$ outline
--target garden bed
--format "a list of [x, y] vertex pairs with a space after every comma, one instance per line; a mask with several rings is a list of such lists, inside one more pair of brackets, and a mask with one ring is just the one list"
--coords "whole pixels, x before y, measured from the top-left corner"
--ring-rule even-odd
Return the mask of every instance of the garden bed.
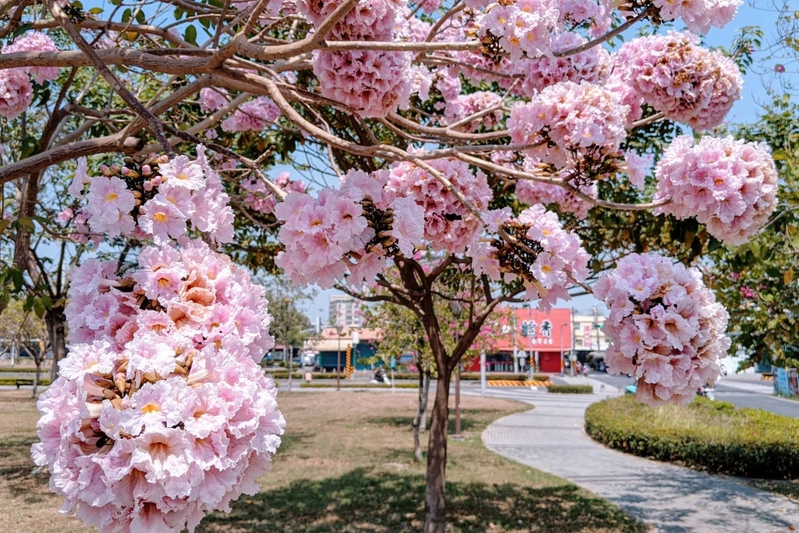
[[654, 408], [636, 401], [631, 395], [601, 401], [592, 405], [586, 411], [586, 431], [592, 438], [605, 445], [621, 451], [658, 460], [675, 462], [716, 473], [767, 479], [796, 479], [799, 475], [799, 420], [756, 409], [740, 409], [727, 402], [713, 402], [700, 397], [688, 406], [665, 406]]
[[546, 387], [550, 393], [575, 394], [593, 394], [593, 386], [589, 385], [558, 384], [553, 384]]

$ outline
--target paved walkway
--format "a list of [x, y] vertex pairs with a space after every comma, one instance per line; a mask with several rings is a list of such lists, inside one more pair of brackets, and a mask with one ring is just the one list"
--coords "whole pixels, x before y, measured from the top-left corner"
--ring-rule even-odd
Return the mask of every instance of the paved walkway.
[[[490, 390], [488, 395], [524, 401], [536, 405], [534, 410], [503, 417], [487, 427], [482, 436], [487, 447], [508, 458], [567, 479], [616, 504], [630, 514], [652, 525], [657, 532], [746, 533], [787, 532], [799, 527], [799, 505], [781, 496], [753, 489], [725, 476], [715, 476], [614, 451], [599, 445], [587, 436], [583, 430], [584, 412], [587, 406], [616, 392], [605, 386], [605, 393], [590, 395], [562, 395], [524, 389]], [[588, 378], [573, 378], [569, 381], [595, 384], [595, 392], [600, 390], [600, 382]]]

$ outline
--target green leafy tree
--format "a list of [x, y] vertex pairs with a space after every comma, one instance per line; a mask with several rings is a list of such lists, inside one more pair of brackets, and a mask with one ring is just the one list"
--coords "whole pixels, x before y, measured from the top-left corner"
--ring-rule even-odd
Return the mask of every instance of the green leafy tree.
[[747, 356], [744, 366], [750, 366], [761, 361], [770, 362], [779, 366], [799, 364], [799, 106], [786, 95], [774, 100], [756, 123], [740, 127], [736, 132], [739, 137], [766, 142], [772, 147], [780, 176], [778, 195], [781, 201], [768, 226], [749, 242], [741, 247], [720, 248], [710, 256], [707, 269], [718, 298], [731, 315], [730, 328], [734, 351], [741, 349]]
[[48, 330], [45, 321], [31, 309], [27, 309], [25, 303], [19, 300], [11, 300], [0, 316], [0, 337], [4, 342], [14, 346], [10, 347], [15, 350], [22, 348], [30, 355], [36, 366], [32, 394], [32, 398], [36, 397], [37, 392], [40, 381], [42, 367], [47, 353], [47, 346]]

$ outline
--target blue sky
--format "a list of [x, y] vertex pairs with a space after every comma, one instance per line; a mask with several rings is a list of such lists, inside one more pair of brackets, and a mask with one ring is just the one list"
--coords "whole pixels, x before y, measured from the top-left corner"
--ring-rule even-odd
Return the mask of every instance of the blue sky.
[[[705, 37], [705, 43], [712, 47], [719, 46], [730, 47], [740, 28], [747, 26], [760, 26], [765, 33], [764, 43], [773, 42], [776, 38], [776, 30], [777, 12], [772, 3], [782, 0], [747, 0], [739, 10], [735, 19], [723, 29], [712, 29]], [[750, 122], [756, 118], [763, 103], [768, 100], [766, 85], [774, 82], [777, 76], [774, 72], [774, 65], [779, 61], [770, 59], [768, 51], [760, 51], [755, 54], [753, 69], [745, 75], [745, 82], [742, 98], [735, 106], [728, 117], [730, 123]], [[338, 292], [333, 290], [318, 290], [315, 298], [303, 305], [304, 311], [314, 323], [317, 316], [321, 316], [323, 324], [327, 322], [328, 296]], [[569, 302], [561, 302], [561, 306], [572, 307], [578, 312], [589, 312], [596, 301], [592, 296], [581, 296]], [[104, 0], [83, 0], [84, 7], [88, 9], [92, 7], [101, 7], [107, 10], [114, 7]], [[275, 174], [287, 170], [297, 175], [296, 171], [290, 167], [281, 167], [269, 171]], [[634, 35], [635, 27], [627, 35], [628, 39]]]

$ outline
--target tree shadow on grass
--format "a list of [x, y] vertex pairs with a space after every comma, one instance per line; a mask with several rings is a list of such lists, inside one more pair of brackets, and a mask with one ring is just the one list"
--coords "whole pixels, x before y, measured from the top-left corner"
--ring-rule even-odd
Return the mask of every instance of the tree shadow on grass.
[[12, 497], [23, 498], [26, 503], [36, 503], [43, 500], [42, 495], [48, 493], [47, 489], [49, 478], [48, 473], [32, 474], [35, 466], [30, 457], [30, 447], [38, 439], [16, 437], [0, 439], [0, 477], [8, 482], [8, 489]]
[[[378, 531], [385, 532], [411, 532], [421, 530], [423, 516], [424, 476], [416, 474], [383, 473], [368, 469], [356, 469], [342, 476], [317, 481], [299, 480], [284, 488], [268, 490], [251, 497], [244, 496], [234, 505], [231, 514], [214, 513], [204, 519], [198, 530], [205, 532], [230, 531], [309, 532], [313, 533]], [[585, 531], [646, 532], [646, 528], [602, 499], [587, 495], [572, 485], [538, 488], [525, 487], [510, 484], [494, 485], [479, 483], [447, 483], [449, 530], [461, 532], [496, 531], [574, 532]]]

